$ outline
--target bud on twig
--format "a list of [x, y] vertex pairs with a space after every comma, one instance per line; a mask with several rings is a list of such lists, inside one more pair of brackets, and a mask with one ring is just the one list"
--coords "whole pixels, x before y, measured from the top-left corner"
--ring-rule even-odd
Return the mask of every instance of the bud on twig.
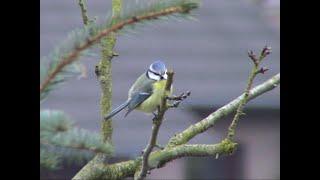
[[249, 58], [253, 61], [255, 65], [258, 65], [258, 58], [257, 60], [256, 56], [252, 50], [249, 50], [248, 53]]
[[269, 68], [263, 67], [259, 69], [257, 73], [259, 73], [263, 74], [270, 69], [267, 69]]
[[263, 49], [261, 53], [261, 57], [265, 57], [270, 54], [271, 54], [272, 51], [270, 50], [272, 50], [271, 47], [266, 45]]

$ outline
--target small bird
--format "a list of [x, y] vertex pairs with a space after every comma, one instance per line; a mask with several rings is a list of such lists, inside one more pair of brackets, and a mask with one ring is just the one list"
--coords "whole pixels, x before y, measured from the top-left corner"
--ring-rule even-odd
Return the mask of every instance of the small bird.
[[[127, 111], [125, 117], [134, 109], [142, 111], [146, 113], [153, 113], [161, 103], [161, 99], [163, 98], [167, 79], [167, 70], [165, 64], [160, 60], [152, 63], [149, 67], [147, 71], [140, 75], [140, 76], [131, 87], [128, 93], [128, 99], [122, 104], [116, 108], [109, 114], [104, 117], [105, 121], [111, 118], [122, 110], [127, 107]], [[170, 92], [166, 92], [165, 95], [169, 96], [172, 92], [172, 86]]]

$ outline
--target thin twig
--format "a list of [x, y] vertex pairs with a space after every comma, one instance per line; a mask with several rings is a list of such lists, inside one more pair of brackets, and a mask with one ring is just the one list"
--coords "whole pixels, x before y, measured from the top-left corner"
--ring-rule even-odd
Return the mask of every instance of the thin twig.
[[235, 115], [232, 122], [229, 127], [227, 137], [229, 140], [233, 140], [235, 133], [235, 129], [237, 125], [240, 118], [240, 116], [244, 114], [243, 111], [245, 105], [248, 101], [249, 97], [249, 95], [253, 82], [253, 81], [257, 74], [261, 73], [263, 74], [269, 69], [265, 68], [260, 68], [259, 70], [259, 67], [262, 61], [265, 57], [271, 53], [271, 48], [266, 46], [265, 46], [261, 52], [260, 57], [256, 59], [256, 55], [252, 52], [254, 51], [249, 51], [248, 54], [249, 58], [253, 61], [254, 64], [250, 74], [248, 80], [246, 88], [244, 92], [244, 97], [241, 101], [238, 107]]
[[47, 86], [64, 67], [77, 59], [81, 52], [90, 47], [101, 40], [104, 37], [108, 35], [112, 32], [115, 32], [121, 29], [125, 26], [134, 24], [143, 20], [149, 20], [154, 19], [158, 17], [176, 13], [185, 13], [186, 9], [183, 8], [179, 6], [175, 7], [171, 7], [164, 9], [160, 10], [157, 12], [151, 12], [144, 15], [138, 16], [133, 17], [116, 23], [109, 28], [107, 28], [103, 30], [96, 35], [91, 38], [88, 38], [86, 42], [79, 46], [59, 61], [59, 63], [56, 67], [47, 77], [40, 85], [40, 94]]
[[81, 10], [81, 14], [82, 16], [83, 22], [85, 26], [89, 24], [89, 20], [90, 21], [87, 14], [87, 8], [85, 0], [78, 0], [78, 4], [79, 4]]
[[[101, 58], [96, 67], [97, 67], [97, 79], [100, 85], [101, 90], [100, 105], [100, 117], [103, 117], [103, 115], [108, 113], [111, 110], [112, 102], [112, 64], [111, 60], [113, 59], [114, 50], [117, 40], [117, 35], [114, 31], [107, 36], [102, 38], [100, 43], [101, 51]], [[101, 119], [101, 134], [103, 142], [107, 142], [112, 143], [112, 139], [113, 129], [112, 121], [105, 121]], [[119, 16], [121, 13], [123, 0], [112, 0], [112, 20], [111, 25], [113, 25], [115, 21], [115, 17]]]
[[142, 163], [141, 170], [137, 176], [135, 178], [136, 180], [140, 180], [144, 178], [148, 172], [149, 168], [148, 162], [149, 156], [154, 147], [157, 145], [157, 138], [158, 132], [162, 123], [163, 118], [166, 111], [168, 109], [167, 104], [167, 92], [170, 92], [173, 80], [174, 71], [170, 71], [168, 72], [167, 73], [168, 77], [165, 88], [164, 94], [162, 99], [161, 100], [161, 104], [158, 109], [158, 113], [155, 117], [153, 121], [152, 134], [148, 144], [143, 154], [142, 159]]

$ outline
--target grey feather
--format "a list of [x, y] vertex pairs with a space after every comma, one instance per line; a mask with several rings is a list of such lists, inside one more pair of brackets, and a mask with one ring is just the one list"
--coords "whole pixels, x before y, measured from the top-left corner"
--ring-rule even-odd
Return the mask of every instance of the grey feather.
[[138, 93], [149, 93], [151, 94], [153, 90], [153, 86], [152, 86], [155, 81], [151, 79], [149, 79], [146, 75], [146, 73], [144, 73], [139, 76], [139, 77], [134, 83], [130, 89], [129, 92], [128, 97], [129, 95], [129, 99], [136, 95]]
[[130, 101], [128, 99], [127, 101], [116, 108], [110, 113], [106, 116], [105, 115], [104, 119], [107, 120], [111, 118], [122, 110], [128, 106]]
[[152, 85], [155, 81], [151, 79], [149, 79], [146, 75], [146, 73], [144, 73], [140, 75], [140, 76], [135, 82], [130, 89], [128, 95], [128, 100], [124, 103], [112, 111], [111, 113], [104, 117], [105, 121], [109, 119], [118, 113], [125, 108], [128, 107], [128, 111], [126, 112], [125, 117], [133, 110], [142, 103], [149, 97], [152, 95], [153, 87]]
[[152, 95], [153, 88], [152, 84], [154, 83], [154, 80], [150, 79], [146, 76], [146, 73], [144, 73], [139, 76], [139, 77], [135, 82], [131, 88], [130, 88], [128, 96], [129, 96], [130, 101], [128, 106], [128, 110], [125, 115], [125, 117], [133, 110], [149, 97]]
[[151, 93], [142, 92], [140, 93], [136, 93], [136, 94], [132, 96], [131, 100], [129, 101], [128, 110], [125, 115], [125, 117], [133, 110], [142, 103], [148, 98], [150, 97]]

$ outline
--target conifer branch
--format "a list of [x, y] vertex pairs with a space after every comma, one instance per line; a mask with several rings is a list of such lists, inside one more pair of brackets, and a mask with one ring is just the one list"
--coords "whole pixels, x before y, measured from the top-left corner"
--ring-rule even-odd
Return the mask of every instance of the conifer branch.
[[46, 134], [40, 138], [40, 144], [46, 145], [50, 145], [58, 147], [62, 147], [90, 151], [96, 153], [103, 153], [108, 155], [112, 154], [113, 150], [113, 148], [110, 143], [103, 143], [101, 140], [100, 136], [96, 133], [74, 127], [74, 128], [64, 132], [52, 133], [48, 133], [43, 130], [39, 133], [41, 134], [39, 135]]
[[93, 147], [90, 147], [82, 146], [78, 144], [72, 144], [66, 145], [58, 144], [50, 143], [49, 141], [41, 140], [40, 139], [40, 144], [47, 146], [57, 147], [64, 148], [70, 148], [78, 150], [84, 150], [92, 152], [97, 154], [98, 153], [105, 153], [101, 151], [100, 150]]
[[49, 152], [48, 152], [45, 150], [40, 148], [40, 169], [46, 169], [53, 170], [57, 168], [60, 163], [61, 160], [59, 156], [58, 157], [55, 153]]
[[133, 15], [129, 17], [125, 17], [117, 16], [113, 18], [112, 25], [107, 27], [100, 30], [94, 35], [87, 38], [86, 41], [81, 44], [78, 44], [72, 51], [68, 53], [60, 59], [58, 65], [49, 73], [45, 79], [40, 85], [40, 93], [46, 88], [59, 72], [61, 72], [64, 67], [73, 62], [79, 57], [81, 52], [87, 49], [92, 46], [111, 33], [118, 31], [127, 26], [139, 23], [140, 22], [151, 20], [155, 20], [160, 17], [178, 13], [183, 14], [187, 14], [193, 9], [198, 7], [198, 1], [194, 0], [180, 0], [173, 6], [164, 6], [157, 9], [151, 9], [150, 12], [139, 12], [144, 15], [139, 14], [137, 15]]

